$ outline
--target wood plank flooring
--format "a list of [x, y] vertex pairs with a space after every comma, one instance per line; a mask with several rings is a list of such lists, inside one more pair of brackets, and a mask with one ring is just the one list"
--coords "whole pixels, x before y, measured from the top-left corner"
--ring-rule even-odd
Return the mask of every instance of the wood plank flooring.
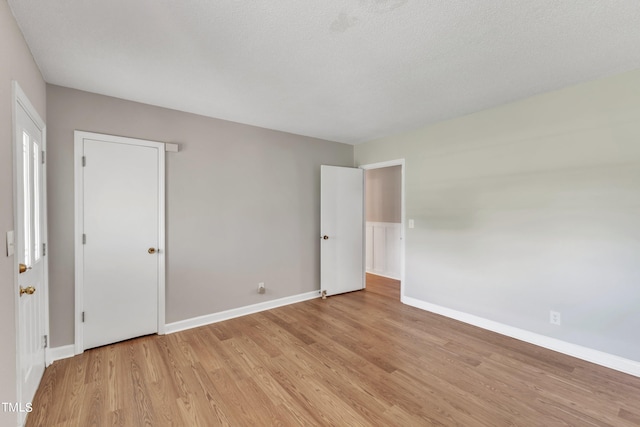
[[270, 426], [326, 425], [347, 426], [504, 426], [509, 425], [532, 426], [640, 426], [640, 379], [400, 304], [397, 282], [369, 276], [367, 290], [300, 303], [166, 336], [150, 336], [87, 351], [81, 356], [55, 362], [46, 371], [28, 418], [27, 426]]
[[400, 295], [400, 283], [399, 281], [368, 273], [366, 275], [366, 291], [371, 292], [385, 296], [393, 299], [400, 302], [401, 293]]

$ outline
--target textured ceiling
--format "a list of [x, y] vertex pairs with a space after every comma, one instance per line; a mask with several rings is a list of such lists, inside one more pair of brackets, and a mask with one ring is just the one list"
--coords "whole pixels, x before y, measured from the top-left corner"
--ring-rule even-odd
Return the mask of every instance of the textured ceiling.
[[359, 143], [596, 78], [640, 68], [640, 0], [456, 0], [441, 1], [411, 0], [64, 0], [8, 0], [46, 81], [49, 83], [248, 124], [347, 143]]

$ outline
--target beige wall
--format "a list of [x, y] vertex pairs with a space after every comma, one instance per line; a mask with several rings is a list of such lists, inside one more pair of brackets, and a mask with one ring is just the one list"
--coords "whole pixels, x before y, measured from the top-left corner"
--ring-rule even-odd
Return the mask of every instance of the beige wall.
[[[168, 323], [319, 289], [319, 176], [321, 164], [353, 166], [353, 150], [352, 146], [258, 128], [49, 85], [47, 89], [47, 105], [49, 113], [49, 213], [52, 346], [73, 344], [74, 281], [73, 212], [73, 133], [74, 129], [138, 138], [179, 143], [181, 152], [167, 154], [167, 283], [166, 316]], [[258, 282], [266, 282], [267, 293], [262, 296], [256, 292]]]
[[[16, 365], [15, 306], [14, 274], [16, 266], [14, 257], [6, 257], [6, 232], [13, 229], [13, 202], [12, 95], [12, 81], [16, 79], [43, 119], [45, 119], [45, 84], [10, 10], [6, 1], [2, 0], [0, 4], [0, 51], [1, 55], [0, 78], [0, 284], [0, 402], [16, 402]], [[5, 413], [0, 409], [0, 425], [17, 425], [17, 418], [15, 414]]]
[[401, 166], [393, 166], [377, 169], [371, 169], [366, 171], [366, 221], [373, 222], [378, 222], [401, 223]]
[[[407, 296], [640, 362], [640, 309], [640, 102], [640, 70], [558, 91], [355, 147], [355, 158], [358, 165], [405, 158], [406, 219], [415, 219], [415, 229], [406, 230], [406, 292]], [[560, 327], [549, 324], [549, 310], [561, 311], [563, 323]]]

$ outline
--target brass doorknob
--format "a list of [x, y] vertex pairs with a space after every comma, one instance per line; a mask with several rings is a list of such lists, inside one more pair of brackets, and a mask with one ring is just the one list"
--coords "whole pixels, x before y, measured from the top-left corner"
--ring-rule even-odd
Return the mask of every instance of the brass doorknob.
[[29, 286], [26, 288], [22, 288], [24, 287], [20, 286], [20, 296], [24, 295], [22, 294], [26, 294], [30, 295], [33, 294], [36, 290], [33, 286]]
[[154, 248], [149, 248], [148, 251], [149, 254], [153, 254], [156, 253], [156, 249]]
[[30, 267], [28, 267], [24, 264], [20, 263], [19, 266], [19, 272], [20, 274], [24, 273], [28, 270], [32, 268]]
[[329, 238], [329, 236], [325, 235], [322, 237], [324, 240], [328, 240]]

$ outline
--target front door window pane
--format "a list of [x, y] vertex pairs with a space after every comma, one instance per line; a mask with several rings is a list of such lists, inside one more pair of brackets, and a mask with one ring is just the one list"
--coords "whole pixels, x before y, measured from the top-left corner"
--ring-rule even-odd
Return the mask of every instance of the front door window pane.
[[40, 175], [41, 165], [40, 144], [34, 140], [33, 147], [33, 218], [34, 224], [33, 228], [34, 232], [34, 262], [37, 262], [41, 256], [41, 249], [42, 245], [41, 234], [40, 207], [41, 194]]
[[23, 222], [24, 244], [24, 259], [27, 266], [32, 266], [32, 246], [31, 225], [32, 221], [31, 210], [31, 184], [30, 161], [31, 156], [30, 143], [30, 138], [28, 134], [23, 131], [23, 213]]

